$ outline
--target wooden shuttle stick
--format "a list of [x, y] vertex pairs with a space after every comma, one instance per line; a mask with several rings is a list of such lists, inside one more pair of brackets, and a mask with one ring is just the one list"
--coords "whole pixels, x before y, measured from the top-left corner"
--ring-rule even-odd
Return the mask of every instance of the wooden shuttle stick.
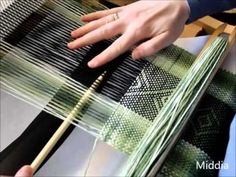
[[71, 121], [73, 121], [73, 120], [90, 98], [92, 94], [93, 93], [94, 93], [96, 89], [99, 85], [103, 79], [106, 72], [104, 72], [104, 73], [100, 75], [88, 89], [81, 98], [77, 104], [70, 113], [60, 126], [53, 135], [38, 155], [34, 160], [31, 165], [32, 168], [34, 173], [38, 168], [47, 156], [58, 141], [67, 129], [69, 126]]

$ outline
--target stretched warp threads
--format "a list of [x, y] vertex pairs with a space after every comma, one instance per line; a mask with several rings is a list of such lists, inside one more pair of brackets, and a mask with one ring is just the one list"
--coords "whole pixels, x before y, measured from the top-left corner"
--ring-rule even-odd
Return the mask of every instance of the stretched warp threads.
[[97, 88], [102, 81], [106, 72], [105, 72], [97, 78], [94, 82], [84, 93], [81, 98], [63, 122], [50, 139], [31, 164], [31, 166], [33, 170], [33, 172], [35, 172], [45, 159], [51, 151], [58, 141], [62, 136], [68, 128], [70, 125], [70, 121], [74, 119], [81, 111], [84, 106], [90, 102], [88, 102], [90, 98], [90, 97], [92, 94]]
[[[53, 67], [54, 67], [64, 74], [69, 75], [74, 79], [82, 83], [88, 87], [97, 76], [96, 74], [101, 68], [93, 70], [89, 69], [86, 63], [95, 55], [105, 49], [111, 42], [103, 41], [94, 45], [81, 48], [77, 50], [69, 50], [66, 45], [70, 39], [70, 31], [80, 26], [79, 22], [75, 22], [56, 12], [43, 6], [40, 8], [39, 12], [37, 11], [30, 16], [26, 24], [23, 24], [22, 28], [18, 28], [15, 33], [6, 38], [6, 41], [14, 45], [26, 52], [37, 60], [43, 61]], [[124, 54], [116, 60], [105, 66], [105, 70], [108, 71], [106, 83], [99, 92], [108, 97], [118, 102], [122, 96], [132, 83], [147, 62], [143, 60], [135, 61], [129, 59], [131, 58], [128, 54]], [[9, 21], [16, 18], [17, 19], [21, 17], [10, 15]], [[78, 13], [84, 8], [82, 5], [78, 7]], [[19, 39], [19, 33], [26, 36]], [[40, 9], [45, 9], [45, 12], [41, 12]]]
[[[63, 74], [43, 62], [37, 62], [28, 55], [15, 47], [10, 52], [8, 46], [4, 46], [2, 42], [1, 47], [1, 55], [5, 56], [0, 60], [1, 64], [0, 70], [1, 74], [1, 89], [9, 93], [17, 96], [36, 107], [64, 120], [64, 117], [67, 117], [76, 104], [76, 103], [87, 89], [86, 87]], [[107, 118], [118, 104], [104, 96], [95, 93], [88, 99], [91, 103], [90, 107], [85, 109], [75, 117], [71, 123], [78, 126], [78, 124], [82, 125], [92, 133], [99, 132]]]
[[[1, 83], [3, 87], [1, 89], [13, 95], [18, 97], [34, 106], [47, 112], [63, 120], [67, 117], [76, 104], [77, 100], [79, 100], [87, 88], [80, 83], [75, 81], [66, 75], [55, 69], [49, 65], [43, 62], [37, 61], [21, 50], [15, 47], [13, 47], [6, 43], [2, 43], [1, 48], [1, 53], [3, 57], [1, 60]], [[128, 124], [133, 124], [132, 129], [130, 129], [130, 133], [137, 132], [137, 139], [141, 139], [146, 130], [150, 125], [150, 121], [127, 108], [115, 102], [110, 99], [99, 94], [93, 93], [89, 100], [91, 103], [89, 107], [87, 107], [78, 114], [75, 117], [71, 122], [73, 124], [81, 127], [90, 133], [95, 135], [99, 134], [106, 121], [113, 113], [121, 115], [120, 117], [127, 117], [123, 120]], [[116, 142], [123, 142], [128, 135], [124, 134], [123, 136], [121, 131], [122, 138], [118, 136]], [[126, 143], [130, 153], [135, 143], [134, 143]], [[126, 151], [118, 146], [115, 148]], [[137, 129], [137, 125], [140, 125], [140, 129]], [[114, 144], [108, 143], [114, 146]]]
[[[81, 49], [73, 51], [69, 51], [66, 45], [70, 38], [70, 32], [74, 29], [83, 25], [84, 23], [80, 20], [80, 16], [88, 12], [91, 12], [105, 7], [98, 3], [89, 1], [90, 2], [77, 2], [72, 0], [68, 1], [68, 0], [63, 1], [59, 0], [36, 0], [33, 2], [30, 0], [17, 0], [1, 14], [2, 25], [2, 29], [0, 33], [2, 39], [14, 44], [18, 41], [17, 46], [22, 49], [27, 51], [30, 54], [36, 58], [40, 57], [46, 62], [52, 66], [61, 68], [60, 69], [63, 73], [70, 74], [78, 67], [82, 60], [80, 56], [84, 56], [91, 47], [85, 47]], [[67, 13], [71, 14], [77, 19], [71, 20]], [[45, 53], [49, 52], [51, 57], [45, 56]], [[27, 21], [28, 17], [30, 22], [23, 23], [23, 19]], [[13, 31], [16, 28], [21, 35]], [[17, 29], [18, 25], [22, 28]], [[22, 35], [25, 35], [22, 41]], [[20, 26], [22, 22], [24, 25]], [[44, 55], [46, 59], [42, 57]]]
[[[41, 13], [39, 12], [44, 12], [48, 13], [49, 9], [51, 9], [55, 8], [58, 14], [58, 11], [65, 16], [68, 16], [68, 18], [72, 17], [73, 20], [74, 18], [74, 22], [82, 24], [84, 23], [79, 20], [79, 18], [76, 19], [75, 17], [79, 17], [89, 12], [93, 12], [99, 10], [104, 10], [106, 7], [96, 1], [86, 1], [64, 0], [33, 0], [35, 1], [29, 0], [17, 0], [17, 2], [11, 2], [11, 5], [7, 8], [3, 10], [4, 13], [1, 12], [2, 27], [0, 33], [0, 38], [4, 38], [13, 32], [16, 27], [21, 23], [28, 17], [29, 17], [32, 12]], [[10, 20], [10, 25], [8, 25], [9, 23], [9, 18], [15, 20]], [[10, 2], [6, 2], [7, 5]], [[5, 0], [3, 1], [7, 1], [9, 0]]]

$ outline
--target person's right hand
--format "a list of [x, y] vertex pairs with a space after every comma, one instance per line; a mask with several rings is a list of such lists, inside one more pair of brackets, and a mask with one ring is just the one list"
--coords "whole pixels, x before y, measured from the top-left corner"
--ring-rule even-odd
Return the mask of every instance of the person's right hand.
[[26, 165], [22, 167], [15, 175], [15, 177], [33, 177], [33, 169], [30, 167], [32, 166]]
[[68, 46], [70, 49], [74, 49], [89, 45], [105, 39], [111, 38], [119, 34], [122, 34], [115, 42], [100, 54], [94, 58], [88, 63], [89, 67], [94, 68], [102, 65], [112, 60], [121, 54], [138, 44], [134, 49], [132, 53], [132, 58], [137, 59], [151, 55], [174, 42], [180, 35], [189, 16], [189, 9], [187, 0], [146, 0], [142, 1], [139, 1], [129, 5], [112, 9], [96, 12], [86, 15], [81, 18], [83, 21], [88, 22], [86, 25], [73, 31], [71, 34], [75, 40], [69, 43]]

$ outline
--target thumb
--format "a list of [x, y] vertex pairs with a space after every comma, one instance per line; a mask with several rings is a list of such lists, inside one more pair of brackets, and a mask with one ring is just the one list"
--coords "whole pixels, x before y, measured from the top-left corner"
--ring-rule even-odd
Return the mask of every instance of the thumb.
[[31, 166], [27, 165], [25, 166], [24, 166], [16, 173], [15, 177], [32, 177], [33, 175], [33, 168], [32, 170]]

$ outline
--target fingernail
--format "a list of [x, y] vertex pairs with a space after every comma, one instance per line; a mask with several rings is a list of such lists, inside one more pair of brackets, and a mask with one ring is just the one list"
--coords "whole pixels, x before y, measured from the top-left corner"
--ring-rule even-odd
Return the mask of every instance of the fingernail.
[[71, 33], [72, 38], [74, 35], [75, 37], [75, 32], [73, 30]]
[[80, 20], [86, 22], [86, 15], [82, 16], [81, 15]]
[[91, 68], [95, 68], [96, 67], [96, 63], [92, 60], [88, 62], [88, 66]]
[[67, 45], [68, 48], [72, 49], [73, 47], [73, 42], [69, 42]]
[[132, 59], [136, 60], [140, 58], [139, 54], [137, 52], [133, 52], [135, 53], [132, 53]]
[[83, 21], [84, 17], [85, 16], [81, 16], [80, 19], [81, 20]]

